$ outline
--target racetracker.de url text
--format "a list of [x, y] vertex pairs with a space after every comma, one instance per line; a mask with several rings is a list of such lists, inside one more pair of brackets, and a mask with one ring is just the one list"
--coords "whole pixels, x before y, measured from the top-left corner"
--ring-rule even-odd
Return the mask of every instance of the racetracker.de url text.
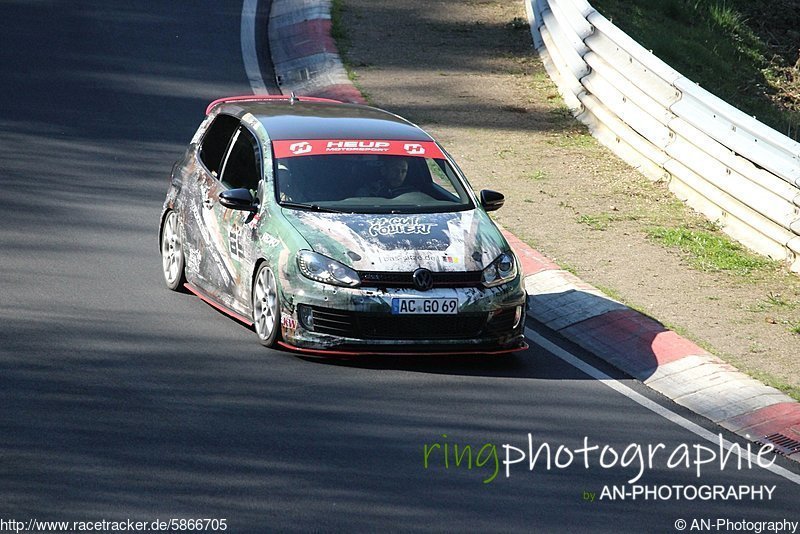
[[227, 518], [196, 518], [188, 519], [184, 518], [158, 519], [150, 521], [141, 521], [128, 519], [124, 520], [62, 521], [46, 521], [33, 518], [23, 520], [0, 518], [0, 532], [30, 533], [43, 532], [73, 533], [80, 532], [217, 532], [226, 531], [228, 527]]

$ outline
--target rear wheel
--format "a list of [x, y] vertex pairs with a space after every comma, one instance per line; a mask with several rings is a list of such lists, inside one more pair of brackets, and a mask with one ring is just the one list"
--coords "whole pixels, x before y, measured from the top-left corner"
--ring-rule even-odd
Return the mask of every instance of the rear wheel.
[[272, 271], [267, 264], [262, 264], [257, 272], [253, 286], [252, 297], [253, 319], [256, 332], [261, 343], [268, 347], [273, 347], [279, 338], [280, 330], [280, 310], [276, 280]]
[[185, 281], [184, 266], [185, 268], [185, 260], [178, 225], [178, 219], [175, 211], [170, 211], [165, 218], [162, 226], [161, 237], [162, 270], [167, 287], [172, 290], [177, 290], [182, 286]]

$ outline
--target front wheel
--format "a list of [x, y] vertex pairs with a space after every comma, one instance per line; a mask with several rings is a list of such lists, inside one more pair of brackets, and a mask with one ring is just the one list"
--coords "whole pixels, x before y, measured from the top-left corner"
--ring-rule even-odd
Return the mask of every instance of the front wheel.
[[177, 290], [182, 286], [185, 281], [184, 266], [185, 268], [185, 260], [178, 225], [178, 219], [175, 211], [170, 211], [165, 218], [162, 226], [161, 237], [162, 270], [167, 287], [172, 290]]
[[278, 340], [280, 332], [280, 310], [276, 280], [272, 271], [267, 264], [262, 264], [258, 269], [253, 286], [252, 297], [253, 319], [256, 332], [262, 345], [272, 348]]

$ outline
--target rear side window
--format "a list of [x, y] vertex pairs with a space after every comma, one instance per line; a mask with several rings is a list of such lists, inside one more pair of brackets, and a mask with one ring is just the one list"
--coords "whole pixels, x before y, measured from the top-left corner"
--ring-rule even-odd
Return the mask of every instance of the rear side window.
[[199, 156], [202, 162], [214, 177], [218, 177], [220, 173], [223, 158], [226, 153], [231, 138], [239, 125], [239, 120], [229, 115], [218, 115], [210, 126], [203, 139], [200, 147]]

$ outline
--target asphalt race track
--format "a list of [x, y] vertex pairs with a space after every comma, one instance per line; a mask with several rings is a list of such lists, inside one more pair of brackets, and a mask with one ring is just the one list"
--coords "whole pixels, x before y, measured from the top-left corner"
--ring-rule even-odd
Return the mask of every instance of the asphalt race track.
[[[508, 359], [371, 359], [355, 363], [325, 363], [261, 348], [253, 332], [190, 295], [172, 293], [163, 286], [157, 236], [159, 214], [172, 165], [198, 125], [208, 102], [222, 95], [251, 93], [239, 44], [242, 2], [9, 1], [2, 2], [0, 180], [3, 210], [0, 237], [0, 520], [149, 521], [176, 518], [226, 518], [230, 532], [263, 532], [280, 530], [371, 531], [675, 532], [675, 520], [798, 521], [798, 483], [759, 467], [737, 470], [734, 455], [722, 471], [717, 462], [689, 468], [667, 466], [667, 455], [682, 445], [716, 446], [645, 408], [537, 346]], [[664, 450], [636, 483], [654, 488], [681, 486], [775, 488], [761, 499], [686, 499], [674, 489], [670, 498], [600, 499], [604, 488], [627, 487], [639, 464], [601, 468], [598, 450], [589, 454], [589, 469], [578, 454], [568, 467], [546, 469], [543, 459], [530, 472], [527, 459], [504, 470], [505, 444], [526, 450], [529, 432], [535, 445], [579, 449], [585, 442], [621, 452], [634, 445], [663, 444]], [[473, 446], [474, 468], [443, 459], [444, 443]], [[622, 377], [623, 382], [684, 417], [706, 424]], [[797, 474], [797, 464], [777, 462]], [[576, 351], [591, 364], [617, 375]]]

